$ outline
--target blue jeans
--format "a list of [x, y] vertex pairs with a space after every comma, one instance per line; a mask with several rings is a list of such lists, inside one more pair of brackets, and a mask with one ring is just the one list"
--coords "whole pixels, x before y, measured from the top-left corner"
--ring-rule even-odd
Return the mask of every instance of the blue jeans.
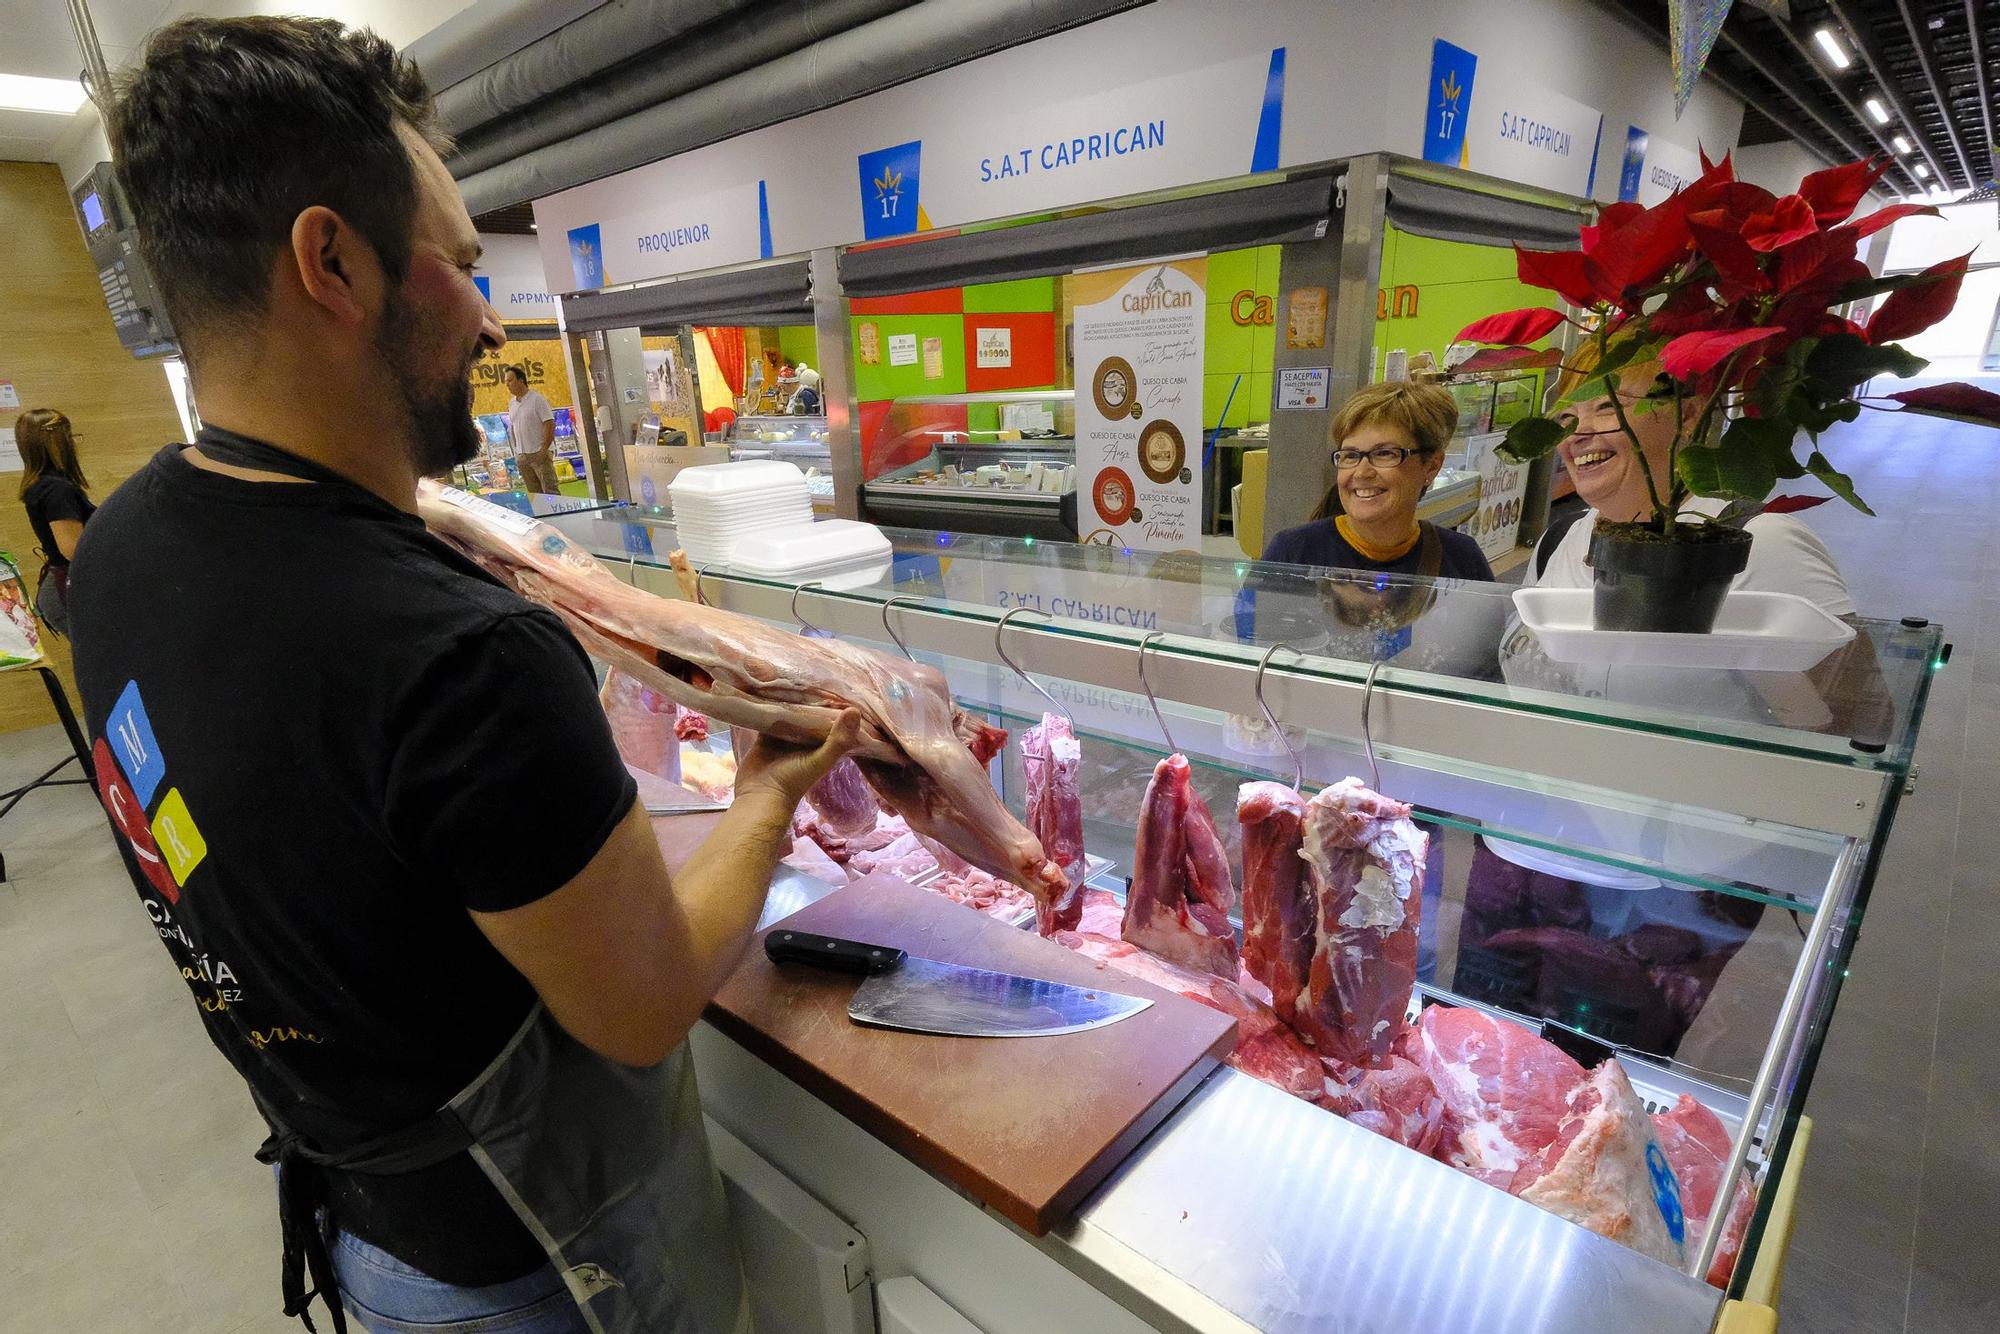
[[377, 1248], [342, 1231], [331, 1251], [346, 1308], [373, 1334], [584, 1334], [587, 1328], [560, 1275], [548, 1266], [517, 1280], [479, 1288], [458, 1287], [431, 1278]]

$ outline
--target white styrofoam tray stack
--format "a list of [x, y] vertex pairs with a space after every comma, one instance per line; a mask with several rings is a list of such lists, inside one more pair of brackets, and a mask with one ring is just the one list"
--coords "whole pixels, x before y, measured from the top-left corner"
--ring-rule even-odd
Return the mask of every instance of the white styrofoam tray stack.
[[1516, 589], [1511, 598], [1523, 623], [1534, 632], [1548, 656], [1555, 661], [1587, 665], [1664, 667], [1789, 672], [1806, 672], [1855, 637], [1855, 629], [1803, 597], [1779, 593], [1734, 590], [1724, 597], [1712, 634], [1684, 634], [1595, 629], [1593, 589], [1536, 588]]
[[811, 500], [803, 472], [793, 463], [777, 460], [746, 460], [684, 469], [668, 487], [677, 536], [689, 559], [698, 566], [731, 562], [737, 544], [749, 534], [811, 522]]

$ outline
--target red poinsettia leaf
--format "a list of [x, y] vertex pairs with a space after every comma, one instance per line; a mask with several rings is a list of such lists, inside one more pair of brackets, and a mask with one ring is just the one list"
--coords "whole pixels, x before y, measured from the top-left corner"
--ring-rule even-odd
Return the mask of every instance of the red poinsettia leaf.
[[1808, 174], [1802, 181], [1798, 193], [1812, 208], [1819, 224], [1824, 227], [1839, 223], [1851, 215], [1861, 199], [1883, 175], [1892, 160], [1886, 156], [1878, 156]]
[[1962, 382], [1926, 386], [1887, 395], [1887, 399], [1901, 403], [1907, 411], [1964, 419], [2000, 427], [2000, 395]]
[[1706, 154], [1705, 149], [1698, 144], [1698, 152], [1702, 166], [1702, 174], [1697, 183], [1701, 184], [1734, 181], [1732, 155], [1727, 151], [1719, 161], [1711, 161]]
[[1576, 305], [1587, 308], [1609, 297], [1599, 295], [1593, 287], [1585, 268], [1586, 258], [1580, 251], [1551, 252], [1526, 250], [1516, 245], [1518, 279], [1525, 284], [1554, 291]]
[[1815, 289], [1827, 282], [1849, 262], [1855, 259], [1858, 240], [1853, 233], [1815, 231], [1780, 250], [1773, 276], [1777, 292], [1789, 294], [1811, 283]]
[[1777, 197], [1762, 187], [1749, 183], [1726, 179], [1709, 183], [1700, 181], [1682, 192], [1686, 210], [1691, 215], [1699, 212], [1720, 210], [1732, 223], [1740, 225], [1754, 215], [1771, 210], [1777, 204]]
[[1812, 496], [1790, 495], [1773, 497], [1766, 501], [1762, 507], [1763, 512], [1773, 514], [1789, 514], [1811, 509], [1831, 501], [1832, 496]]
[[1870, 342], [1878, 344], [1908, 337], [1932, 326], [1949, 314], [1957, 299], [1970, 257], [1970, 253], [1955, 259], [1945, 260], [1924, 270], [1917, 283], [1891, 292], [1868, 322], [1867, 335]]
[[1661, 353], [1662, 368], [1676, 379], [1690, 380], [1709, 372], [1737, 350], [1776, 336], [1783, 331], [1777, 328], [1761, 327], [1748, 329], [1706, 330], [1685, 334], [1667, 343]]
[[1469, 324], [1458, 333], [1453, 341], [1468, 341], [1485, 344], [1524, 344], [1536, 342], [1564, 323], [1565, 317], [1556, 310], [1536, 306], [1490, 316]]
[[1540, 349], [1522, 346], [1482, 348], [1455, 366], [1455, 372], [1466, 373], [1506, 369], [1528, 369], [1552, 367], [1561, 364], [1562, 349], [1554, 348]]
[[1746, 292], [1761, 292], [1769, 289], [1770, 283], [1762, 269], [1757, 255], [1737, 231], [1725, 213], [1719, 209], [1688, 215], [1688, 223], [1695, 246], [1714, 263], [1719, 274], [1739, 291], [1731, 294], [1731, 299]]
[[1628, 225], [1645, 210], [1642, 205], [1629, 201], [1621, 201], [1603, 207], [1600, 211], [1598, 224], [1582, 226], [1579, 233], [1583, 251], [1587, 256], [1595, 249], [1601, 235], [1607, 231], [1615, 231]]
[[1898, 203], [1879, 210], [1855, 222], [1846, 224], [1838, 229], [1839, 234], [1854, 236], [1858, 240], [1882, 229], [1903, 218], [1913, 216], [1941, 216], [1939, 209], [1931, 204]]
[[1812, 206], [1799, 196], [1791, 195], [1778, 200], [1769, 211], [1756, 214], [1748, 219], [1743, 230], [1743, 238], [1752, 250], [1769, 253], [1810, 235], [1818, 229]]
[[1682, 197], [1677, 194], [1633, 216], [1615, 230], [1603, 227], [1587, 260], [1602, 270], [1605, 280], [1617, 294], [1654, 284], [1687, 253], [1691, 243]]

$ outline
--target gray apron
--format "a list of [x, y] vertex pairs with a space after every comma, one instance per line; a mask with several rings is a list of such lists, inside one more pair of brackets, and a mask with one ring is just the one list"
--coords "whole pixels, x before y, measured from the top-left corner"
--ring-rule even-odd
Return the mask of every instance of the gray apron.
[[[258, 1155], [280, 1164], [281, 1218], [285, 1232], [285, 1311], [304, 1316], [312, 1295], [327, 1300], [337, 1334], [346, 1327], [325, 1242], [332, 1221], [315, 1217], [324, 1197], [320, 1166], [377, 1173], [407, 1172], [467, 1151], [548, 1255], [593, 1334], [749, 1334], [749, 1306], [720, 1182], [708, 1151], [687, 1044], [653, 1067], [637, 1069], [604, 1058], [575, 1040], [539, 1004], [486, 1071], [425, 1123], [341, 1153], [325, 1154], [280, 1128]], [[315, 1290], [305, 1290], [301, 1269], [310, 1269]], [[279, 1123], [260, 1099], [267, 1121]]]

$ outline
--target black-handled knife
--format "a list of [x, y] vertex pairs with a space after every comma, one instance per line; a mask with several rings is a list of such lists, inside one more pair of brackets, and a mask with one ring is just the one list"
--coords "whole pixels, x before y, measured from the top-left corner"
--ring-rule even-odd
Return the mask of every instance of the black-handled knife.
[[894, 947], [776, 927], [765, 936], [765, 953], [776, 964], [800, 964], [865, 976], [848, 1009], [851, 1020], [866, 1025], [948, 1036], [985, 1037], [1053, 1036], [1101, 1027], [1145, 1010], [1152, 1001], [1127, 995], [922, 958]]

